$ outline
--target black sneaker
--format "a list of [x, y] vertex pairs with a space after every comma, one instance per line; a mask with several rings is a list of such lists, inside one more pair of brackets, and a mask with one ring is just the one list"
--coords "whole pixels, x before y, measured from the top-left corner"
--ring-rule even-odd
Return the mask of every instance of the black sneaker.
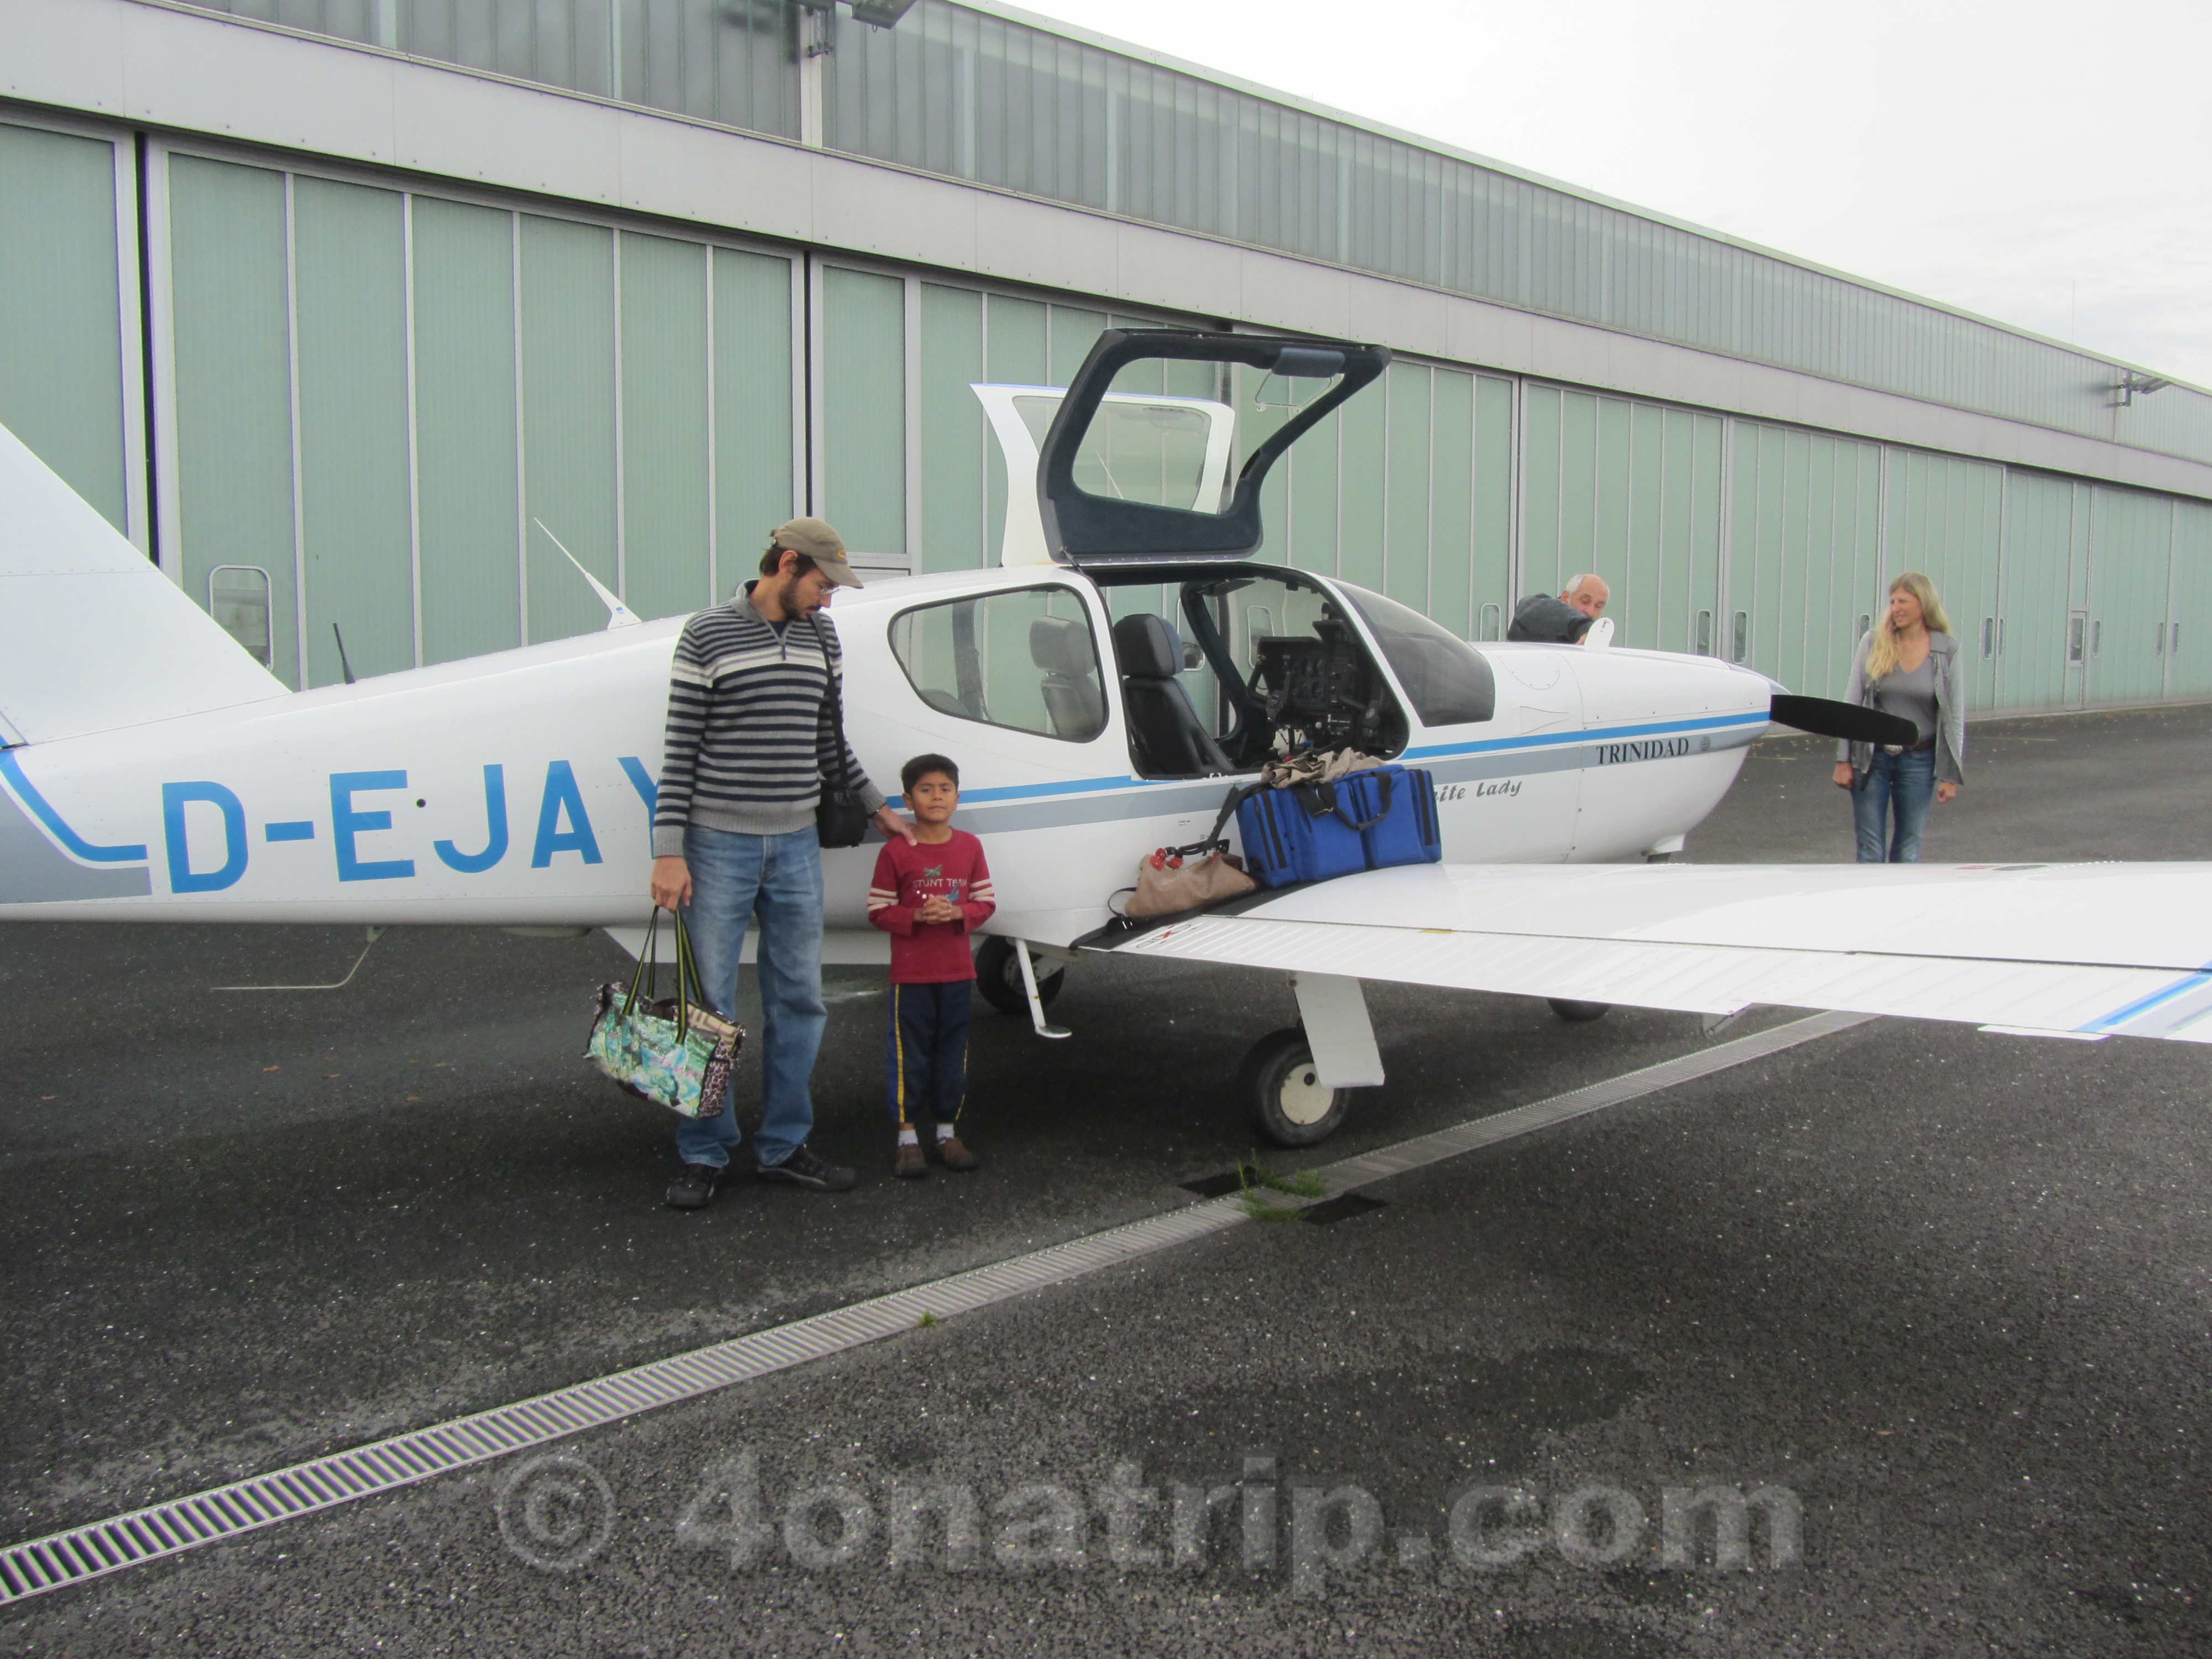
[[804, 1143], [779, 1164], [760, 1165], [756, 1173], [763, 1181], [784, 1181], [817, 1191], [834, 1192], [848, 1190], [857, 1185], [857, 1172], [852, 1168], [830, 1164], [811, 1152], [811, 1146]]
[[667, 1189], [665, 1201], [668, 1206], [686, 1210], [703, 1208], [712, 1200], [725, 1171], [720, 1167], [687, 1162]]

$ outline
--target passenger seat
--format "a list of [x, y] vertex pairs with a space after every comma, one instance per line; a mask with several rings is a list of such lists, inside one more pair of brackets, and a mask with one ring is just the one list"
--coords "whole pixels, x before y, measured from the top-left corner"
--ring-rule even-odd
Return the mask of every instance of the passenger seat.
[[1030, 650], [1033, 665], [1042, 672], [1042, 694], [1055, 736], [1084, 742], [1097, 736], [1104, 727], [1103, 695], [1088, 624], [1067, 618], [1041, 617], [1030, 622]]

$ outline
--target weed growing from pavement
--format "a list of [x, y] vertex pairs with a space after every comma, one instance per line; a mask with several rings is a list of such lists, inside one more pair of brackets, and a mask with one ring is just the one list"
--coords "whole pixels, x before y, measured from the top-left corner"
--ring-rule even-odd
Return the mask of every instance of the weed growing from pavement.
[[1264, 1196], [1268, 1190], [1304, 1199], [1319, 1199], [1325, 1190], [1318, 1173], [1305, 1170], [1285, 1176], [1268, 1170], [1258, 1162], [1256, 1155], [1237, 1165], [1240, 1206], [1248, 1218], [1258, 1221], [1281, 1221], [1294, 1218], [1302, 1212], [1299, 1207], [1275, 1204]]

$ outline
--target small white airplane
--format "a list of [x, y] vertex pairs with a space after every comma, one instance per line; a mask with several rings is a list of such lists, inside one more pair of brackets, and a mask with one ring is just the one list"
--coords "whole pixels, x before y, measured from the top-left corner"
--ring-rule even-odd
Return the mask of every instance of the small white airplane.
[[[1014, 491], [999, 568], [878, 582], [838, 600], [849, 737], [872, 777], [890, 780], [909, 755], [941, 750], [963, 767], [962, 823], [987, 838], [1000, 902], [978, 963], [986, 996], [1037, 1025], [1066, 965], [1086, 950], [1278, 969], [1291, 976], [1302, 1023], [1251, 1049], [1240, 1083], [1263, 1133], [1285, 1145], [1318, 1142], [1343, 1121], [1350, 1090], [1384, 1080], [1362, 988], [1370, 980], [1543, 995], [1567, 1018], [1620, 1003], [1724, 1015], [1756, 1002], [1957, 1020], [2032, 1036], [2212, 1040], [2212, 865], [1689, 866], [1662, 863], [1718, 802], [1770, 720], [1834, 735], [1893, 737], [1887, 715], [1789, 694], [1759, 674], [1711, 659], [1603, 647], [1469, 644], [1407, 607], [1340, 580], [1259, 563], [1261, 481], [1288, 445], [1383, 369], [1381, 348], [1267, 337], [1109, 331], [1068, 388], [977, 387], [1013, 477], [1036, 477], [1035, 499]], [[0, 920], [495, 925], [520, 931], [603, 929], [638, 949], [670, 658], [682, 618], [640, 623], [608, 594], [610, 630], [346, 684], [291, 693], [4, 429], [0, 429]], [[1134, 930], [1115, 927], [1110, 902], [1149, 850], [1203, 838], [1229, 790], [1291, 743], [1354, 746], [1431, 772], [1447, 863], [1367, 872]], [[1215, 364], [1218, 385], [1264, 373], [1287, 413], [1230, 480], [1236, 414], [1224, 401], [1110, 392], [1119, 375], [1158, 359]], [[826, 854], [827, 961], [884, 960], [863, 909], [872, 848]], [[1167, 595], [1193, 643], [1135, 603]]]

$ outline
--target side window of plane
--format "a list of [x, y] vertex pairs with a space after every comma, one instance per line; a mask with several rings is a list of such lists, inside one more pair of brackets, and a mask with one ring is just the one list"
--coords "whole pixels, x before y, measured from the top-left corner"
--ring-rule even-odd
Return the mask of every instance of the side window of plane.
[[1073, 590], [1053, 584], [910, 608], [894, 618], [890, 635], [893, 652], [919, 698], [933, 709], [959, 718], [1074, 742], [1087, 742], [1104, 730], [1107, 705], [1096, 644], [1082, 599]]

